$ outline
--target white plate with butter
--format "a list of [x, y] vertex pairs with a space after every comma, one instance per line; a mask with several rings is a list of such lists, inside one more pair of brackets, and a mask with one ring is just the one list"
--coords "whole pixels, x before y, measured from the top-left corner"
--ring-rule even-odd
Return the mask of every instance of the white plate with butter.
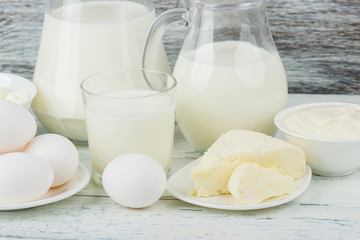
[[194, 188], [194, 183], [191, 177], [191, 169], [200, 163], [200, 158], [188, 164], [182, 168], [169, 178], [166, 189], [170, 193], [175, 197], [183, 201], [196, 205], [211, 208], [229, 210], [251, 210], [267, 208], [276, 206], [281, 205], [290, 201], [298, 197], [306, 190], [309, 185], [311, 181], [312, 173], [311, 168], [307, 165], [303, 176], [299, 179], [294, 182], [295, 191], [290, 194], [285, 195], [268, 199], [259, 204], [253, 205], [245, 205], [238, 200], [234, 198], [231, 194], [211, 197], [199, 197], [191, 196], [191, 193]]
[[75, 194], [83, 189], [88, 183], [90, 179], [90, 173], [88, 169], [84, 165], [80, 163], [76, 172], [72, 179], [66, 183], [60, 186], [52, 188], [44, 195], [38, 199], [33, 201], [29, 202], [10, 204], [0, 204], [0, 211], [16, 210], [30, 208], [44, 205], [59, 201], [69, 197]]

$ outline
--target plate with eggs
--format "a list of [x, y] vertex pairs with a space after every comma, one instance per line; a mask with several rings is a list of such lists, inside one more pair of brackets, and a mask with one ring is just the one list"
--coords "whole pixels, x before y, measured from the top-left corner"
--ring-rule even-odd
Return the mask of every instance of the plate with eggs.
[[37, 126], [36, 121], [32, 114], [24, 107], [16, 103], [9, 101], [0, 99], [0, 198], [0, 210], [12, 210], [21, 209], [43, 205], [64, 199], [76, 193], [85, 187], [90, 179], [90, 173], [87, 168], [79, 162], [79, 155], [75, 146], [70, 140], [60, 135], [54, 134], [44, 134], [36, 136]]

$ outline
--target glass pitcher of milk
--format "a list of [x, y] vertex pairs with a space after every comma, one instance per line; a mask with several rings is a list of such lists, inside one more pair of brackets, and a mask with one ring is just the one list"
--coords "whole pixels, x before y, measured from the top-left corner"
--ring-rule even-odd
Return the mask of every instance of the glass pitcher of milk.
[[[128, 67], [141, 67], [141, 62], [146, 35], [155, 16], [154, 8], [151, 0], [122, 1], [106, 0], [48, 0], [46, 9], [40, 45], [33, 81], [37, 87], [38, 93], [32, 104], [33, 111], [44, 126], [51, 132], [57, 133], [74, 140], [87, 141], [83, 107], [80, 88], [80, 82], [91, 74], [107, 70]], [[168, 72], [169, 68], [164, 48], [158, 48], [156, 54], [151, 55], [157, 58], [156, 66], [151, 66], [152, 69]]]
[[[147, 38], [147, 44], [151, 43], [155, 36], [161, 35], [165, 26], [171, 22], [177, 21], [187, 27], [187, 35], [175, 65], [173, 74], [178, 82], [176, 105], [176, 120], [186, 140], [197, 149], [201, 151], [207, 150], [221, 134], [233, 129], [244, 129], [262, 132], [273, 136], [276, 130], [273, 120], [275, 114], [285, 107], [287, 98], [287, 82], [284, 68], [272, 38], [267, 19], [265, 0], [227, 0], [223, 1], [201, 0], [190, 0], [188, 9], [179, 8], [170, 10], [160, 15], [152, 25]], [[146, 68], [150, 55], [147, 50], [151, 47], [146, 46], [142, 62]]]

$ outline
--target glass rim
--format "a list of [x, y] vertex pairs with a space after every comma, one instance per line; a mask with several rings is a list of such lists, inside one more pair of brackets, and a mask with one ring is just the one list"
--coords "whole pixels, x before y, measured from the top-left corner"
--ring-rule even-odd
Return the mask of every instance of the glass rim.
[[[80, 87], [82, 91], [82, 92], [95, 97], [107, 99], [138, 99], [155, 97], [162, 96], [173, 90], [174, 90], [177, 85], [177, 81], [174, 76], [165, 72], [150, 69], [140, 68], [121, 68], [119, 69], [111, 69], [94, 73], [85, 78], [81, 81]], [[89, 91], [84, 85], [92, 78], [96, 76], [108, 73], [115, 72], [130, 72], [128, 71], [133, 71], [146, 72], [153, 73], [161, 75], [164, 75], [173, 80], [171, 87], [163, 91], [161, 91], [153, 90], [157, 92], [156, 93], [142, 96], [129, 96], [125, 97], [121, 96], [109, 96], [97, 93], [92, 92], [94, 91]], [[152, 90], [151, 85], [147, 82], [146, 78], [145, 80], [150, 89], [148, 90]]]

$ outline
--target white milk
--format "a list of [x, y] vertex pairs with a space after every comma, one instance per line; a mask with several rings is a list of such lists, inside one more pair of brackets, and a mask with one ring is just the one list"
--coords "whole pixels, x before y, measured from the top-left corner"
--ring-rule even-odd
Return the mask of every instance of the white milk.
[[[142, 5], [126, 1], [115, 2], [111, 1], [96, 1], [90, 2], [69, 4], [54, 11], [50, 14], [45, 13], [43, 32], [33, 81], [37, 86], [38, 92], [32, 106], [34, 111], [41, 122], [49, 131], [61, 134], [71, 139], [83, 141], [87, 140], [82, 101], [79, 85], [82, 80], [92, 74], [112, 68], [131, 67], [141, 67], [142, 53], [147, 32], [155, 16], [154, 11], [150, 12]], [[168, 65], [165, 52], [158, 52], [161, 62], [157, 69], [168, 72]]]
[[271, 135], [275, 133], [276, 129], [273, 122], [273, 118], [278, 111], [285, 107], [287, 96], [287, 84], [285, 72], [282, 63], [278, 54], [269, 52], [245, 42], [229, 41], [223, 41], [204, 45], [194, 51], [180, 54], [175, 66], [174, 75], [178, 82], [177, 90], [176, 119], [187, 141], [196, 148], [203, 151], [208, 149], [215, 140], [223, 133], [233, 129], [244, 129], [258, 131]]
[[[172, 155], [175, 117], [175, 105], [167, 95], [140, 98], [120, 99], [96, 99], [91, 98], [86, 102], [85, 111], [89, 142], [89, 147], [93, 168], [97, 173], [101, 175], [106, 165], [117, 156], [127, 153], [142, 153], [151, 156], [160, 162], [164, 169], [168, 169], [171, 163]], [[149, 90], [128, 90], [108, 93], [107, 96], [126, 97], [138, 97], [156, 93], [155, 91]]]

